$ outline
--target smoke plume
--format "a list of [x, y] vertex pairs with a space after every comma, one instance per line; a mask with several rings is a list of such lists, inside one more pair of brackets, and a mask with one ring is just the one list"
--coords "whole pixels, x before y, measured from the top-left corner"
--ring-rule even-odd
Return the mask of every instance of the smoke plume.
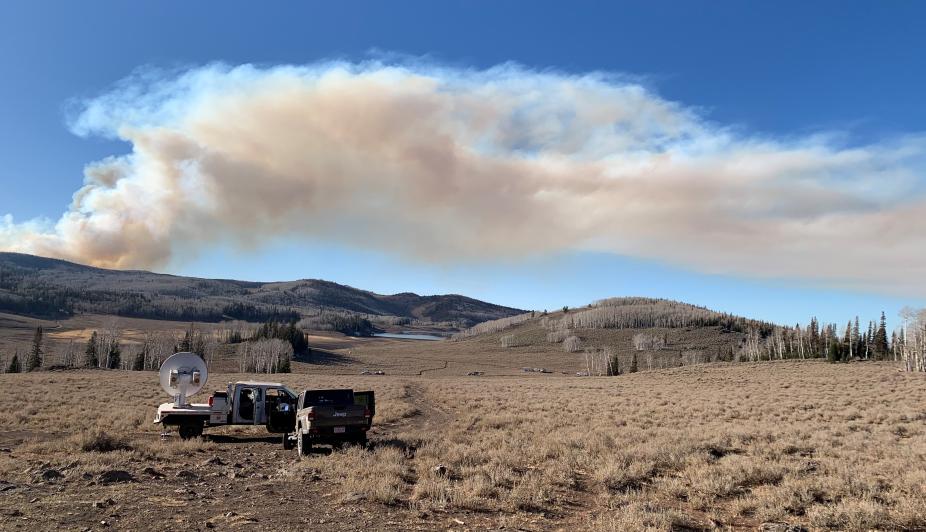
[[759, 137], [707, 121], [698, 111], [661, 98], [640, 84], [607, 74], [570, 75], [505, 65], [483, 71], [439, 66], [334, 62], [307, 66], [258, 67], [213, 65], [173, 74], [143, 72], [121, 82], [108, 93], [85, 102], [70, 126], [78, 134], [123, 139], [132, 145], [131, 153], [91, 163], [69, 209], [56, 222], [0, 220], [0, 248], [119, 268], [161, 266], [223, 241], [253, 247], [273, 237], [304, 236], [386, 251], [420, 261], [480, 261], [587, 249], [662, 260], [704, 272], [801, 278], [854, 287], [924, 292], [926, 268], [926, 197], [923, 174], [926, 136], [909, 136], [848, 148], [827, 135], [781, 138]]

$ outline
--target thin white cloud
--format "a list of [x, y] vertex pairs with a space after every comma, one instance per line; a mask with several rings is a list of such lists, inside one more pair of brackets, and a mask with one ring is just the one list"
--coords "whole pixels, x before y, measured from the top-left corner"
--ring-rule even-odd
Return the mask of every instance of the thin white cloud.
[[663, 260], [711, 273], [802, 278], [848, 286], [926, 294], [926, 236], [924, 178], [926, 137], [913, 135], [862, 146], [842, 147], [828, 134], [789, 139], [759, 138], [705, 120], [693, 109], [665, 100], [638, 83], [606, 74], [573, 75], [533, 71], [509, 64], [482, 71], [436, 66], [333, 62], [307, 66], [254, 67], [213, 65], [178, 73], [142, 72], [85, 104], [71, 125], [76, 134], [116, 137], [132, 143], [132, 154], [91, 163], [69, 209], [56, 223], [0, 221], [0, 249], [51, 255], [109, 267], [157, 267], [223, 239], [249, 247], [273, 237], [296, 235], [328, 239], [364, 248], [377, 248], [422, 261], [480, 260], [579, 250], [594, 250]]

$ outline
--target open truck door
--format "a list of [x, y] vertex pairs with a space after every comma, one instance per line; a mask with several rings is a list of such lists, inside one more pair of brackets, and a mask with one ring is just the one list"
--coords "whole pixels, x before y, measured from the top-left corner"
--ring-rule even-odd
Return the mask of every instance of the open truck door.
[[375, 414], [375, 395], [373, 391], [364, 391], [360, 392], [354, 391], [354, 404], [365, 406], [369, 414], [368, 419], [368, 429], [372, 424], [372, 419]]
[[296, 411], [296, 398], [290, 394], [287, 390], [279, 388], [269, 388], [266, 393], [267, 419], [267, 430], [272, 433], [288, 433], [295, 431]]
[[233, 423], [242, 425], [247, 424], [252, 424], [254, 425], [263, 424], [262, 419], [264, 419], [264, 397], [263, 390], [257, 386], [249, 386], [239, 385], [236, 390], [235, 397]]

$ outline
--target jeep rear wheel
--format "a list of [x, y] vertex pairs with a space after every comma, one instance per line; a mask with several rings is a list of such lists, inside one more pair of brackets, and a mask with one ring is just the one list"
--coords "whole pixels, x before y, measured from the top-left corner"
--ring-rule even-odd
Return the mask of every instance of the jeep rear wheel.
[[202, 420], [192, 420], [181, 423], [178, 427], [179, 437], [184, 440], [187, 440], [201, 436], [203, 432], [203, 424]]
[[304, 456], [308, 456], [311, 451], [312, 445], [311, 439], [308, 434], [297, 433], [297, 443], [298, 453], [300, 457]]

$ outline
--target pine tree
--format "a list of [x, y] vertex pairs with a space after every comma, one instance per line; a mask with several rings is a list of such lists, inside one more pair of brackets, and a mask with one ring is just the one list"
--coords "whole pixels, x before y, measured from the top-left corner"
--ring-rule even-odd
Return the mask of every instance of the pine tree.
[[106, 367], [109, 369], [119, 369], [121, 365], [121, 351], [119, 347], [118, 341], [113, 340], [110, 344], [109, 349], [107, 355], [107, 363]]
[[816, 318], [813, 316], [808, 327], [809, 341], [809, 348], [811, 356], [815, 357], [821, 355], [819, 325]]
[[42, 367], [42, 350], [43, 330], [41, 326], [36, 328], [30, 355], [27, 362], [27, 371], [33, 371]]
[[191, 322], [189, 329], [185, 333], [184, 337], [177, 349], [178, 352], [192, 352], [193, 344], [193, 337], [195, 333], [194, 326]]
[[289, 356], [283, 356], [280, 361], [276, 372], [283, 373], [291, 373], [291, 362]]
[[841, 361], [841, 355], [838, 342], [834, 337], [832, 340], [828, 342], [827, 351], [827, 358], [829, 362], [834, 363]]
[[87, 344], [84, 356], [84, 366], [90, 368], [95, 368], [99, 366], [99, 358], [97, 345], [98, 343], [98, 336], [96, 331], [94, 331], [91, 336]]
[[883, 359], [888, 355], [889, 351], [886, 329], [886, 317], [884, 312], [882, 311], [879, 325], [875, 334], [874, 345], [874, 350], [876, 355], [879, 360]]
[[15, 353], [7, 369], [7, 373], [19, 373], [22, 371], [21, 362], [20, 364], [18, 353]]
[[132, 370], [137, 371], [141, 371], [145, 370], [150, 348], [150, 343], [147, 337], [137, 352], [134, 358], [132, 366]]
[[852, 340], [853, 352], [859, 357], [862, 351], [861, 348], [860, 334], [859, 323], [859, 319], [856, 315], [853, 325], [852, 334], [851, 342]]
[[132, 370], [137, 371], [143, 371], [145, 368], [145, 353], [143, 350], [139, 350], [139, 352], [135, 356], [132, 367]]

